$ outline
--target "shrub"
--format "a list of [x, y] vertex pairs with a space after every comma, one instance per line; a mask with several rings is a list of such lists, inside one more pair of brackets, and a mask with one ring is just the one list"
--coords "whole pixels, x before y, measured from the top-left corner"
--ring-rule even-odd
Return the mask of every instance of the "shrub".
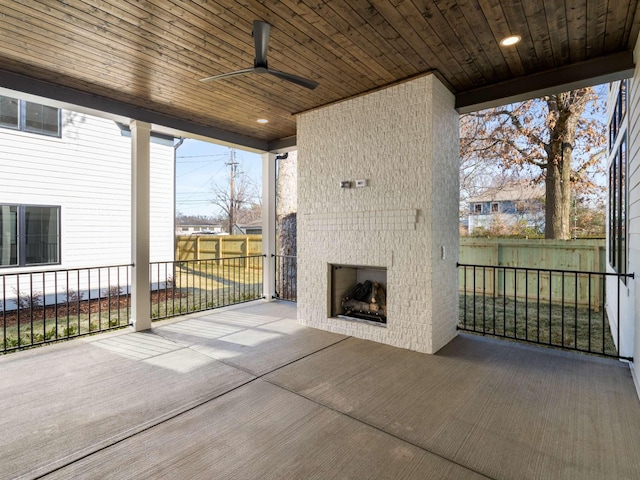
[[13, 290], [16, 295], [16, 301], [20, 309], [26, 310], [30, 310], [33, 308], [37, 308], [42, 306], [43, 304], [42, 292], [37, 291], [28, 293], [23, 293], [14, 288]]
[[77, 303], [83, 300], [84, 294], [84, 292], [78, 292], [71, 288], [67, 290], [66, 295], [66, 300], [65, 298], [66, 303]]
[[75, 335], [76, 331], [76, 327], [72, 325], [67, 328], [66, 326], [63, 331], [63, 336], [65, 337], [69, 337]]
[[103, 289], [101, 293], [102, 297], [106, 297], [111, 298], [118, 297], [124, 295], [124, 293], [123, 288], [117, 285], [112, 285], [107, 288]]
[[20, 344], [19, 343], [18, 339], [13, 337], [7, 336], [5, 339], [5, 348], [7, 348], [7, 349], [16, 347]]
[[57, 338], [57, 334], [56, 327], [52, 327], [49, 331], [46, 332], [45, 337], [46, 340], [50, 340], [56, 338]]

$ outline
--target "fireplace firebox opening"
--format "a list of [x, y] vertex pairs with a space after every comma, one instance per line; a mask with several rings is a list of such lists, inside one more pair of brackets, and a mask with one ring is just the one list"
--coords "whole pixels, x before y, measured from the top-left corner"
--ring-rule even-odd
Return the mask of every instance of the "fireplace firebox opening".
[[330, 264], [330, 279], [329, 296], [331, 317], [352, 320], [370, 322], [379, 326], [386, 326], [387, 320], [387, 303], [386, 299], [387, 283], [387, 271], [386, 267], [352, 265], [340, 265]]

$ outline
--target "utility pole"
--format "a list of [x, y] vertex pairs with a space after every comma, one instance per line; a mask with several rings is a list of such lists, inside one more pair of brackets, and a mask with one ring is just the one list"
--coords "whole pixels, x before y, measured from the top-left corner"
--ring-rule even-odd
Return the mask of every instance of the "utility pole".
[[235, 181], [236, 169], [238, 163], [235, 158], [235, 150], [231, 148], [230, 153], [230, 161], [226, 165], [230, 166], [230, 190], [229, 213], [229, 234], [232, 235], [235, 223], [236, 207]]

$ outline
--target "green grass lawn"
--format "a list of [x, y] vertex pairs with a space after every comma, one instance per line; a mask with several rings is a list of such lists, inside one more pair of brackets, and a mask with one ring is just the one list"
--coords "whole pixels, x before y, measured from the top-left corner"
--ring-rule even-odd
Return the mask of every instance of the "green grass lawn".
[[[4, 349], [8, 350], [92, 333], [127, 326], [129, 322], [129, 312], [126, 305], [117, 306], [98, 312], [93, 310], [90, 314], [87, 308], [73, 309], [59, 308], [57, 313], [54, 307], [34, 309], [32, 314], [29, 310], [21, 311], [19, 321], [14, 311], [9, 316], [5, 316], [4, 322], [0, 321], [0, 350]], [[88, 302], [81, 302], [83, 307]]]
[[[169, 281], [151, 294], [151, 314], [153, 320], [230, 305], [262, 297], [262, 268], [249, 268], [240, 262], [184, 262], [170, 272], [161, 272]], [[84, 300], [45, 308], [21, 309], [19, 321], [16, 311], [0, 312], [0, 350], [10, 350], [126, 326], [129, 324], [130, 315], [129, 296], [121, 293], [117, 298]]]
[[152, 318], [157, 319], [234, 304], [255, 299], [262, 298], [263, 271], [260, 264], [260, 268], [248, 268], [244, 265], [224, 262], [188, 262], [180, 265], [175, 271], [171, 281], [167, 288], [158, 290], [158, 299], [152, 304]]
[[160, 298], [159, 301], [153, 303], [151, 314], [153, 320], [221, 307], [235, 304], [256, 299], [262, 298], [262, 284], [248, 285], [246, 289], [237, 289], [222, 286], [212, 289], [205, 289], [193, 288], [176, 290], [177, 294], [173, 295], [168, 295], [168, 298]]
[[532, 301], [516, 300], [504, 297], [486, 297], [460, 294], [459, 324], [462, 328], [485, 334], [501, 336], [519, 340], [538, 342], [554, 346], [581, 350], [600, 354], [617, 355], [606, 315], [601, 307], [599, 311], [590, 310], [585, 307], [553, 304]]

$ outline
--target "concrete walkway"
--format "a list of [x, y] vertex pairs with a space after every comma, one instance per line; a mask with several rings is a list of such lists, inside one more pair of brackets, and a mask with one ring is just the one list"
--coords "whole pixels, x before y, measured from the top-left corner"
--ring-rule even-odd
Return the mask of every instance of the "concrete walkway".
[[71, 478], [334, 479], [640, 479], [640, 406], [627, 365], [619, 362], [462, 334], [436, 355], [427, 355], [299, 326], [294, 304], [257, 302], [238, 308], [206, 312], [156, 324], [150, 333], [115, 332], [0, 357], [0, 478]]

